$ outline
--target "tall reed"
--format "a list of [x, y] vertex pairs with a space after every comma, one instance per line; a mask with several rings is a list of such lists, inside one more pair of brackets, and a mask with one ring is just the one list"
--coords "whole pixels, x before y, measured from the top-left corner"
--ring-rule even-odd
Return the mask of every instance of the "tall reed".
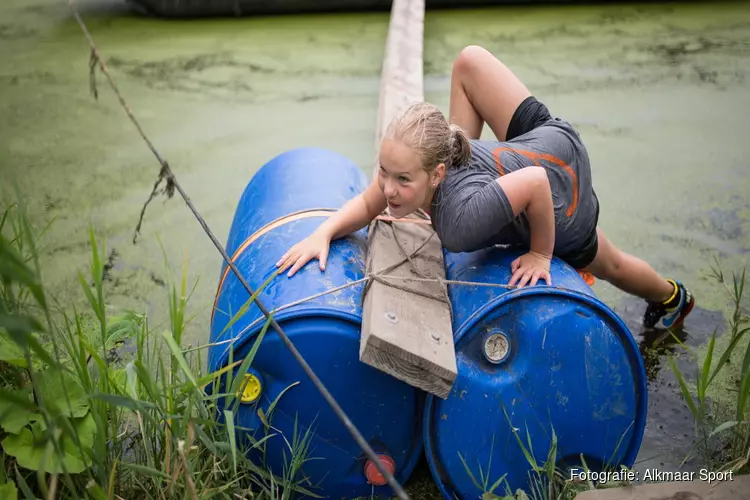
[[246, 455], [252, 448], [261, 453], [274, 431], [260, 436], [235, 426], [238, 399], [234, 396], [242, 391], [243, 379], [266, 329], [257, 338], [249, 354], [214, 373], [205, 373], [200, 349], [186, 349], [183, 344], [189, 294], [186, 265], [179, 283], [168, 282], [169, 328], [159, 332], [152, 330], [146, 315], [138, 311], [120, 310], [107, 303], [104, 278], [105, 248], [90, 228], [91, 256], [87, 273], [77, 273], [86, 308], [64, 309], [45, 288], [38, 249], [43, 232], [36, 233], [22, 204], [12, 204], [0, 217], [0, 443], [2, 462], [0, 469], [0, 498], [183, 499], [225, 498], [292, 499], [297, 492], [316, 498], [316, 493], [302, 486], [300, 470], [305, 461], [311, 436], [309, 428], [290, 438], [289, 463], [281, 477], [271, 473], [261, 460], [253, 463]]

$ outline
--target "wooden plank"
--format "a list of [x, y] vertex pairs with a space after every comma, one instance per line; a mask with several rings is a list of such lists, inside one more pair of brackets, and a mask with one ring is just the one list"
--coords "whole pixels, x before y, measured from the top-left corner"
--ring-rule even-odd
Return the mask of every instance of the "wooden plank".
[[[423, 38], [424, 0], [393, 0], [380, 83], [379, 105], [377, 117], [375, 144], [376, 150], [379, 150], [382, 137], [389, 123], [412, 103], [424, 100], [423, 83]], [[378, 174], [374, 171], [373, 176]]]
[[[364, 298], [360, 360], [407, 383], [443, 398], [448, 397], [457, 373], [449, 305], [444, 285], [436, 282], [393, 280], [373, 281]], [[422, 60], [424, 0], [394, 0], [382, 72], [376, 138], [377, 149], [389, 122], [414, 102], [423, 100], [423, 71]], [[367, 265], [369, 272], [378, 272], [404, 261], [404, 253], [411, 255], [429, 238], [429, 242], [408, 262], [388, 271], [388, 275], [399, 277], [446, 278], [440, 241], [430, 225], [398, 222], [392, 223], [375, 220], [369, 227]], [[422, 212], [406, 218], [412, 220], [427, 217]]]
[[661, 483], [644, 484], [640, 485], [587, 491], [577, 495], [574, 500], [711, 500], [750, 500], [750, 475], [739, 476], [732, 474], [731, 479], [727, 478], [723, 480], [710, 482], [700, 479], [700, 473], [694, 473], [694, 481], [677, 481]]
[[[456, 375], [456, 363], [447, 296], [437, 283], [384, 278], [382, 282], [373, 282], [365, 297], [360, 360], [414, 386], [443, 398], [447, 398]], [[368, 270], [380, 270], [396, 264], [403, 259], [399, 244], [409, 256], [432, 235], [431, 239], [411, 260], [388, 272], [384, 276], [437, 278], [444, 277], [443, 259], [436, 260], [436, 252], [441, 252], [441, 246], [431, 227], [419, 224], [396, 223], [395, 227], [383, 222], [372, 225], [368, 255]], [[396, 289], [392, 285], [407, 289], [407, 291]]]

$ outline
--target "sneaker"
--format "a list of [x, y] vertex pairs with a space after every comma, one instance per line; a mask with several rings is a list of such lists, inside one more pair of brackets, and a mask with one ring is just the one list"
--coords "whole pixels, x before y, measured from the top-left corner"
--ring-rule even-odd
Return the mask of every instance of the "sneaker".
[[664, 329], [680, 326], [684, 320], [691, 311], [694, 305], [694, 298], [687, 288], [679, 281], [669, 280], [675, 288], [675, 292], [667, 301], [658, 303], [648, 301], [648, 306], [644, 316], [644, 324], [647, 328]]

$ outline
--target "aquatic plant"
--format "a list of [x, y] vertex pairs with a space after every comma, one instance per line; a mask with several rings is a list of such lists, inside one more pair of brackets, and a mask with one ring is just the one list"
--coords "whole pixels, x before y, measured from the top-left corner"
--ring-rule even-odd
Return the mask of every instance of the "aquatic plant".
[[[727, 346], [716, 361], [716, 329], [709, 340], [706, 353], [701, 363], [697, 354], [673, 335], [679, 344], [691, 354], [697, 365], [695, 388], [689, 387], [684, 374], [678, 369], [671, 355], [668, 359], [678, 381], [682, 396], [694, 419], [697, 438], [692, 451], [700, 452], [703, 465], [713, 470], [734, 470], [737, 474], [749, 470], [750, 460], [750, 342], [745, 342], [744, 355], [738, 348], [750, 330], [750, 315], [745, 295], [746, 271], [732, 273], [731, 287], [716, 258], [708, 277], [723, 286], [733, 306], [728, 321], [729, 338]], [[708, 396], [708, 389], [719, 374], [734, 367], [736, 376], [735, 383], [736, 399], [730, 415], [717, 405], [711, 405]]]

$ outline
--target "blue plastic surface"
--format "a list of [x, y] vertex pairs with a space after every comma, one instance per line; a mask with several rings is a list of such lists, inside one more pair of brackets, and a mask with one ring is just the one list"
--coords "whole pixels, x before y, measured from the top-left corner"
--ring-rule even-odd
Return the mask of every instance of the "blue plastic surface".
[[[551, 267], [552, 283], [517, 289], [449, 284], [449, 293], [454, 315], [453, 323], [458, 373], [453, 389], [447, 400], [427, 396], [424, 418], [425, 449], [429, 466], [445, 498], [466, 500], [480, 497], [482, 493], [466, 471], [462, 458], [476, 479], [489, 475], [489, 486], [504, 475], [512, 492], [521, 487], [530, 493], [530, 476], [534, 475], [520, 445], [532, 451], [537, 464], [545, 464], [552, 444], [553, 428], [557, 441], [556, 464], [564, 469], [581, 465], [581, 453], [591, 470], [601, 470], [603, 466], [632, 466], [641, 444], [646, 419], [647, 395], [645, 368], [636, 344], [625, 324], [604, 304], [596, 298], [592, 290], [570, 266], [554, 258]], [[455, 254], [444, 251], [447, 279], [484, 283], [507, 284], [511, 276], [510, 264], [521, 252], [500, 247], [475, 252]], [[492, 364], [484, 355], [485, 338], [500, 331], [507, 337], [509, 350], [504, 361]], [[502, 482], [495, 493], [505, 494], [506, 483]]]
[[[358, 284], [281, 311], [274, 316], [292, 342], [375, 451], [389, 454], [396, 462], [396, 479], [403, 483], [408, 479], [422, 452], [421, 418], [424, 400], [422, 392], [359, 361], [363, 284]], [[265, 461], [277, 475], [282, 475], [291, 453], [287, 443], [294, 444], [295, 424], [299, 440], [309, 427], [314, 431], [303, 473], [311, 481], [301, 485], [324, 498], [387, 497], [393, 494], [389, 486], [372, 487], [364, 476], [364, 453], [309, 379], [279, 336], [269, 327], [252, 365], [263, 381], [263, 392], [257, 403], [240, 405], [235, 425], [257, 430], [256, 439], [265, 436], [264, 427], [258, 416], [259, 407], [267, 414], [272, 401], [286, 389], [269, 418], [274, 436], [267, 440]], [[239, 202], [228, 239], [227, 252], [231, 257], [248, 237], [267, 224], [291, 213], [314, 208], [338, 208], [366, 187], [368, 182], [362, 170], [342, 156], [326, 150], [306, 148], [289, 151], [274, 158], [254, 175]], [[313, 260], [291, 279], [284, 274], [274, 278], [258, 297], [269, 310], [354, 281], [364, 277], [366, 233], [364, 229], [351, 236], [332, 242], [325, 272], [320, 272], [318, 260]], [[233, 359], [238, 360], [248, 353], [266, 320], [254, 303], [244, 316], [222, 333], [231, 318], [250, 297], [230, 270], [219, 292], [211, 329], [211, 343], [223, 342], [209, 349], [209, 367], [215, 371], [228, 363], [230, 341], [233, 337]], [[314, 231], [326, 219], [312, 216], [289, 222], [269, 230], [246, 248], [235, 262], [254, 291], [276, 271], [275, 263], [287, 249]]]

